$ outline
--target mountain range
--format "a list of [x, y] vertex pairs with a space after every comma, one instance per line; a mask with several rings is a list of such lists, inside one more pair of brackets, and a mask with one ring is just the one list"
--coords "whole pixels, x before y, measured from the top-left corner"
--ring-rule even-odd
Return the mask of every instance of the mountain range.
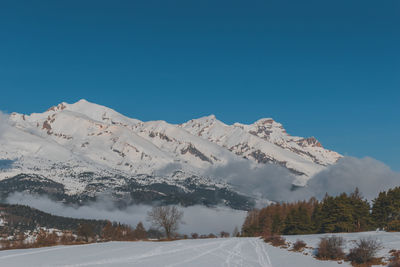
[[304, 186], [311, 177], [343, 157], [336, 152], [326, 149], [313, 137], [304, 138], [289, 135], [281, 124], [270, 118], [263, 118], [249, 125], [238, 123], [230, 125], [221, 122], [213, 115], [196, 119], [180, 124], [171, 124], [164, 121], [143, 121], [125, 116], [107, 107], [81, 100], [72, 104], [62, 103], [52, 107], [42, 113], [25, 114], [13, 113], [8, 117], [6, 126], [2, 128], [0, 136], [0, 193], [4, 199], [13, 192], [25, 192], [43, 194], [64, 202], [82, 203], [95, 200], [103, 195], [107, 195], [122, 206], [134, 203], [150, 203], [156, 201], [175, 204], [190, 205], [198, 204], [209, 205], [225, 204], [237, 209], [250, 209], [254, 203], [251, 197], [236, 190], [226, 181], [207, 175], [207, 170], [233, 162], [247, 161], [254, 168], [269, 164], [274, 164], [288, 170], [293, 176], [293, 185]]

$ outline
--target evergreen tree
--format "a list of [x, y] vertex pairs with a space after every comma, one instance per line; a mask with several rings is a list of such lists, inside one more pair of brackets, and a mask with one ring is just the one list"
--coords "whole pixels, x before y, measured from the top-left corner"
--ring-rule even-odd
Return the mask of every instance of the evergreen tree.
[[291, 211], [290, 212], [286, 218], [285, 223], [285, 227], [283, 231], [283, 234], [305, 234], [310, 233], [312, 232], [312, 228], [311, 219], [308, 213], [306, 208], [302, 205], [299, 206], [299, 207], [291, 209]]
[[323, 202], [321, 209], [321, 225], [320, 232], [325, 233], [332, 232], [351, 232], [353, 219], [352, 210], [347, 194], [344, 193], [337, 197], [326, 196]]
[[311, 219], [312, 223], [312, 228], [314, 233], [321, 233], [322, 219], [323, 215], [322, 214], [322, 205], [321, 203], [317, 203], [312, 213]]
[[111, 222], [109, 221], [108, 220], [102, 231], [102, 237], [107, 240], [112, 240], [112, 239], [114, 235], [114, 228]]
[[389, 223], [400, 220], [400, 186], [395, 188], [391, 189], [386, 192], [381, 192], [377, 198], [373, 202], [372, 214], [372, 218], [376, 226], [382, 228], [387, 228]]
[[357, 187], [354, 192], [350, 195], [350, 204], [352, 208], [353, 222], [353, 226], [352, 231], [358, 232], [361, 231], [371, 230], [371, 225], [372, 225], [371, 221], [370, 208], [371, 208], [367, 200], [364, 200]]
[[137, 240], [138, 239], [142, 240], [147, 238], [147, 233], [144, 227], [142, 222], [139, 222], [136, 227], [134, 231], [134, 236]]

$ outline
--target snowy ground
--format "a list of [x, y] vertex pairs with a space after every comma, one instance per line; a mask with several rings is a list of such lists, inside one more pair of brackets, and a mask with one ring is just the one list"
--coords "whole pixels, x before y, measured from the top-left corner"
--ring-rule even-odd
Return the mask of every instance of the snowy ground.
[[[216, 266], [246, 266], [283, 267], [288, 266], [307, 267], [320, 266], [324, 267], [335, 266], [349, 266], [348, 262], [340, 264], [336, 262], [319, 261], [310, 256], [302, 253], [289, 251], [285, 249], [273, 247], [256, 238], [222, 238], [214, 239], [183, 240], [170, 242], [113, 242], [74, 246], [60, 246], [47, 248], [0, 251], [0, 266], [14, 267], [37, 266], [57, 266], [61, 267], [96, 266]], [[351, 240], [355, 240], [361, 237], [371, 236], [380, 240], [385, 248], [381, 251], [382, 255], [387, 253], [391, 248], [400, 249], [400, 233], [369, 232], [354, 234], [341, 234], [345, 239], [350, 241], [348, 248], [352, 246]], [[295, 242], [297, 238], [306, 241], [309, 246], [315, 247], [322, 235], [308, 235], [306, 236], [286, 236], [288, 242]]]
[[222, 239], [185, 240], [170, 242], [114, 242], [75, 246], [61, 246], [46, 248], [4, 251], [0, 252], [0, 266], [11, 266], [19, 267], [26, 266], [57, 266], [61, 267], [96, 266], [208, 266], [277, 266], [319, 266], [335, 266], [339, 264], [332, 262], [320, 262], [310, 257], [269, 246], [257, 238], [226, 238]]
[[[378, 253], [378, 257], [389, 257], [389, 251], [392, 249], [400, 250], [400, 232], [391, 232], [375, 231], [373, 232], [350, 233], [330, 234], [302, 235], [284, 236], [287, 241], [293, 243], [298, 239], [305, 241], [309, 247], [317, 247], [321, 237], [328, 237], [334, 235], [343, 237], [345, 241], [344, 251], [348, 252], [350, 248], [354, 247], [355, 242], [361, 238], [367, 238], [375, 239], [381, 244], [382, 248]], [[310, 252], [312, 251], [308, 250]]]

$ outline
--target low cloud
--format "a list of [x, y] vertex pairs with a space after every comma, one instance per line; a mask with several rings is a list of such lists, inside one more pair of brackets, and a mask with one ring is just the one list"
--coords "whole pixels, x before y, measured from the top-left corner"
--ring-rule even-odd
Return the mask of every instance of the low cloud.
[[291, 193], [292, 195], [292, 184], [295, 178], [287, 169], [274, 164], [259, 165], [255, 166], [248, 161], [236, 161], [223, 166], [217, 167], [207, 170], [206, 175], [212, 177], [216, 177], [224, 180], [233, 186], [239, 191], [248, 195], [252, 196], [261, 201], [264, 206], [266, 202], [261, 200], [266, 199], [274, 201], [287, 201]]
[[307, 194], [316, 196], [318, 198], [322, 198], [326, 192], [331, 195], [337, 195], [343, 192], [350, 193], [357, 187], [358, 187], [363, 196], [370, 200], [374, 199], [380, 192], [400, 185], [400, 173], [395, 172], [383, 163], [370, 157], [366, 157], [361, 159], [352, 157], [344, 157], [336, 164], [331, 166], [314, 176], [308, 183], [308, 186], [302, 191], [308, 191]]
[[[57, 202], [43, 196], [35, 196], [23, 193], [14, 193], [8, 197], [6, 201], [11, 204], [17, 204], [28, 205], [35, 208], [55, 215], [75, 218], [96, 219], [101, 219], [115, 221], [134, 226], [140, 221], [143, 223], [147, 229], [152, 225], [146, 220], [147, 212], [151, 210], [151, 206], [145, 205], [132, 205], [123, 210], [119, 209], [107, 198], [102, 199], [84, 206], [75, 207]], [[202, 206], [191, 206], [189, 207], [179, 207], [184, 213], [184, 222], [179, 229], [179, 233], [188, 234], [195, 232], [201, 234], [218, 233], [222, 231], [226, 231], [231, 232], [236, 226], [240, 228], [246, 216], [246, 212], [235, 210], [225, 207], [210, 208]]]
[[335, 164], [328, 167], [324, 170], [312, 177], [308, 182], [307, 186], [293, 190], [292, 184], [294, 180], [294, 176], [287, 170], [277, 165], [271, 164], [255, 167], [248, 162], [234, 162], [222, 167], [218, 167], [208, 170], [205, 174], [211, 177], [216, 177], [223, 178], [241, 192], [261, 200], [260, 206], [265, 206], [267, 202], [262, 200], [270, 200], [278, 202], [285, 201], [293, 201], [309, 199], [311, 197], [322, 199], [326, 193], [334, 196], [344, 192], [348, 193], [353, 192], [357, 186], [363, 195], [369, 200], [374, 199], [380, 192], [396, 186], [400, 186], [400, 173], [395, 172], [382, 162], [369, 157], [362, 158], [348, 157], [344, 157]]

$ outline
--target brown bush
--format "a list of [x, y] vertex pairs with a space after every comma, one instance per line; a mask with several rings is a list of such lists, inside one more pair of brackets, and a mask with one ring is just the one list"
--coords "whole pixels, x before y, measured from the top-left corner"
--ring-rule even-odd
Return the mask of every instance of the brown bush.
[[299, 251], [303, 250], [306, 246], [306, 243], [302, 240], [296, 240], [296, 241], [293, 246], [293, 250], [295, 251]]
[[209, 238], [217, 238], [217, 236], [215, 234], [211, 233], [206, 237]]
[[34, 246], [40, 247], [45, 246], [51, 246], [57, 244], [58, 238], [57, 234], [55, 232], [51, 233], [47, 232], [41, 229], [37, 236], [35, 241]]
[[230, 235], [230, 233], [223, 231], [220, 232], [220, 237], [223, 238], [228, 238]]
[[199, 237], [198, 233], [191, 233], [191, 238], [193, 239], [197, 239]]
[[264, 232], [262, 235], [262, 237], [264, 241], [264, 242], [269, 243], [271, 242], [273, 238], [273, 234], [269, 232]]
[[63, 233], [60, 239], [60, 243], [65, 245], [74, 243], [75, 239], [75, 236], [71, 233]]
[[4, 240], [1, 240], [0, 243], [0, 249], [3, 250], [11, 249], [11, 244], [10, 240], [6, 240], [8, 239]]
[[284, 238], [280, 235], [273, 235], [271, 242], [272, 245], [275, 246], [282, 246], [286, 244], [286, 242], [285, 238]]
[[343, 247], [344, 241], [342, 237], [333, 236], [329, 237], [321, 238], [319, 245], [318, 244], [317, 257], [318, 259], [329, 260], [336, 260], [343, 259], [345, 255], [343, 251]]
[[374, 260], [377, 253], [381, 247], [381, 245], [377, 240], [368, 238], [362, 238], [356, 242], [356, 246], [350, 250], [349, 254], [347, 255], [347, 259], [352, 262], [354, 263], [361, 264], [368, 263]]
[[393, 250], [391, 251], [390, 251], [392, 258], [391, 256], [390, 262], [388, 266], [391, 267], [400, 267], [400, 250]]
[[264, 242], [269, 243], [274, 246], [282, 246], [286, 244], [286, 242], [284, 238], [280, 235], [274, 234], [264, 234], [263, 238], [264, 240]]

